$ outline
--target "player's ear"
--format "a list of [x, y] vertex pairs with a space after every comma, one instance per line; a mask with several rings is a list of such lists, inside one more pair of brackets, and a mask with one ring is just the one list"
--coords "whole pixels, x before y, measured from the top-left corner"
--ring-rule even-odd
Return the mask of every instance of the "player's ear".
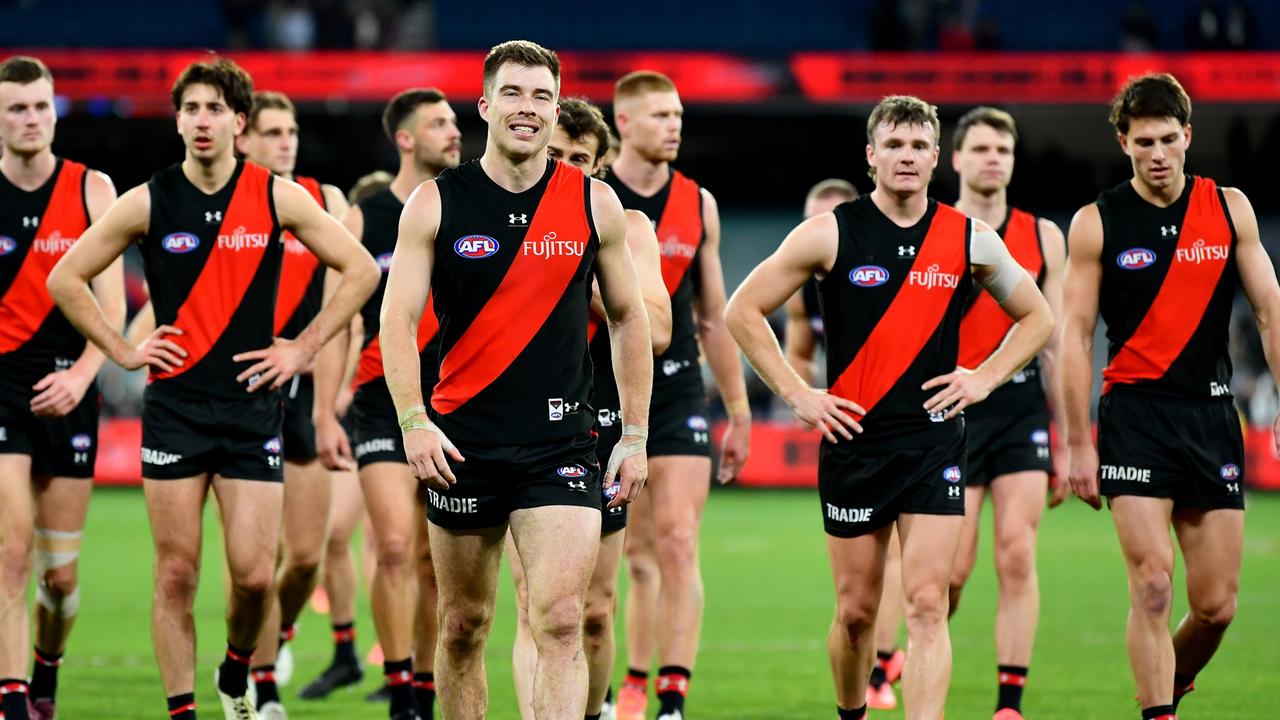
[[865, 151], [866, 160], [869, 166], [874, 166], [874, 146], [869, 142], [866, 146]]
[[1127, 135], [1117, 130], [1116, 137], [1119, 144], [1122, 150], [1126, 155], [1130, 155], [1130, 150]]
[[245, 113], [236, 113], [235, 130], [236, 137], [243, 135], [247, 125]]
[[1192, 138], [1192, 127], [1190, 123], [1187, 123], [1184, 127], [1185, 140], [1185, 144], [1188, 149], [1190, 145]]
[[486, 95], [482, 95], [477, 102], [477, 107], [482, 120], [488, 122], [488, 114], [489, 102]]
[[412, 150], [414, 142], [412, 134], [407, 129], [398, 129], [394, 134], [395, 142], [398, 150], [407, 152]]

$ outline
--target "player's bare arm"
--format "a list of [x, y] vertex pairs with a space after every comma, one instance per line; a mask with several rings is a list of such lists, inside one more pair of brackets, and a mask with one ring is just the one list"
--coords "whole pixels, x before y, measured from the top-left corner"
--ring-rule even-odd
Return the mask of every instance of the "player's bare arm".
[[931, 413], [944, 412], [947, 419], [957, 416], [965, 407], [983, 400], [997, 387], [1005, 383], [1037, 354], [1052, 334], [1054, 321], [1050, 307], [1031, 276], [1012, 257], [1000, 237], [986, 223], [974, 220], [971, 242], [972, 271], [974, 278], [1014, 322], [1001, 345], [977, 368], [970, 371], [961, 369], [930, 380], [921, 387], [926, 390], [939, 388], [938, 392], [926, 402], [925, 409]]
[[[349, 360], [349, 345], [354, 341], [358, 347], [359, 341], [353, 337], [352, 327], [356, 322], [354, 317], [346, 327], [341, 330], [316, 354], [312, 375], [314, 390], [312, 418], [316, 434], [317, 455], [326, 469], [340, 471], [356, 469], [349, 438], [338, 420], [339, 415], [338, 398], [347, 379], [345, 367]], [[325, 276], [323, 295], [327, 303], [338, 283], [338, 274], [330, 269]]]
[[370, 255], [333, 216], [323, 210], [309, 193], [297, 184], [277, 178], [272, 187], [276, 210], [281, 226], [289, 230], [325, 265], [339, 273], [340, 280], [332, 296], [308, 326], [293, 340], [276, 339], [271, 347], [238, 354], [233, 359], [237, 361], [256, 361], [236, 378], [239, 383], [257, 376], [246, 388], [250, 393], [266, 386], [276, 390], [305, 368], [324, 345], [346, 325], [376, 288], [380, 278], [378, 267]]
[[787, 361], [802, 377], [815, 378], [813, 359], [817, 344], [815, 336], [805, 309], [802, 291], [798, 291], [786, 300], [786, 321], [783, 340], [784, 354]]
[[1059, 380], [1066, 420], [1065, 431], [1069, 455], [1068, 477], [1073, 493], [1096, 509], [1101, 509], [1098, 478], [1099, 462], [1093, 439], [1090, 412], [1093, 373], [1092, 360], [1094, 335], [1097, 321], [1099, 292], [1102, 274], [1101, 257], [1104, 233], [1096, 204], [1089, 204], [1076, 213], [1069, 230], [1066, 270], [1063, 283], [1063, 326], [1061, 331]]
[[[37, 392], [30, 402], [30, 408], [35, 415], [50, 417], [63, 416], [78, 406], [107, 358], [94, 343], [87, 343], [84, 351], [68, 370], [49, 373], [32, 387]], [[118, 258], [90, 282], [92, 292], [102, 310], [106, 322], [113, 328], [123, 327], [126, 313], [124, 283], [123, 258]], [[102, 173], [91, 171], [86, 176], [85, 184], [86, 202], [90, 223], [98, 221], [116, 199], [115, 189], [110, 179]]]
[[[1050, 479], [1052, 493], [1049, 503], [1051, 508], [1061, 504], [1069, 492], [1067, 463], [1069, 454], [1065, 436], [1066, 420], [1065, 401], [1062, 395], [1060, 350], [1062, 334], [1054, 331], [1040, 354], [1043, 371], [1043, 384], [1055, 427], [1058, 428], [1053, 455], [1054, 470]], [[1041, 290], [1052, 311], [1056, 326], [1060, 329], [1063, 317], [1062, 286], [1066, 260], [1065, 238], [1060, 228], [1051, 221], [1041, 218], [1038, 222], [1044, 266], [1044, 275]]]
[[121, 326], [111, 324], [90, 288], [90, 281], [99, 275], [121, 256], [130, 244], [147, 232], [150, 214], [150, 192], [145, 184], [127, 192], [108, 209], [99, 220], [91, 225], [51, 271], [47, 280], [47, 286], [53, 299], [70, 322], [109, 358], [129, 371], [147, 365], [166, 372], [182, 365], [187, 353], [175, 343], [164, 338], [168, 335], [182, 333], [171, 325], [155, 328], [136, 348], [124, 339]]
[[388, 276], [380, 318], [380, 342], [383, 354], [385, 379], [403, 429], [403, 446], [413, 475], [437, 490], [446, 490], [457, 481], [448, 464], [448, 459], [463, 463], [464, 458], [448, 438], [428, 419], [421, 386], [420, 363], [417, 346], [417, 330], [428, 300], [430, 285], [421, 281], [423, 277], [430, 278], [434, 260], [434, 243], [440, 220], [441, 206], [439, 191], [435, 181], [428, 181], [417, 188], [410, 197], [401, 216], [397, 242]]
[[699, 338], [728, 416], [728, 425], [721, 441], [721, 460], [717, 475], [718, 482], [727, 483], [735, 479], [749, 454], [751, 416], [742, 367], [737, 348], [725, 324], [724, 315], [726, 296], [719, 250], [721, 229], [717, 203], [712, 195], [703, 188], [701, 192], [703, 221], [705, 237], [698, 261], [699, 283], [693, 300]]
[[348, 202], [346, 196], [340, 189], [333, 185], [324, 183], [321, 187], [322, 194], [325, 200], [325, 207], [327, 212], [337, 219], [342, 220], [349, 211], [351, 207]]
[[631, 257], [648, 317], [651, 344], [655, 356], [665, 352], [670, 343], [672, 331], [672, 316], [670, 300], [661, 273], [661, 257], [654, 228], [648, 217], [639, 210], [625, 210], [626, 226], [626, 241]]
[[[1256, 215], [1247, 197], [1236, 188], [1223, 188], [1229, 214], [1237, 234], [1236, 259], [1242, 288], [1253, 310], [1266, 359], [1276, 385], [1280, 388], [1280, 289], [1272, 262], [1261, 241]], [[1273, 423], [1273, 442], [1276, 453], [1280, 456], [1280, 415]]]
[[725, 310], [726, 326], [756, 372], [777, 396], [783, 399], [807, 428], [820, 428], [829, 442], [838, 442], [837, 433], [848, 440], [863, 430], [853, 415], [864, 416], [866, 411], [855, 402], [829, 394], [826, 390], [813, 388], [786, 359], [775, 335], [765, 319], [780, 307], [811, 277], [827, 273], [836, 260], [838, 236], [837, 222], [833, 213], [824, 213], [805, 221], [791, 232], [775, 252], [752, 271], [735, 292]]
[[592, 180], [590, 201], [600, 243], [595, 267], [607, 320], [614, 369], [618, 385], [623, 432], [611, 455], [603, 480], [607, 486], [620, 476], [621, 488], [608, 507], [619, 507], [635, 500], [647, 480], [647, 458], [645, 454], [653, 373], [653, 358], [648, 315], [627, 243], [628, 225], [620, 202], [612, 189], [601, 181]]

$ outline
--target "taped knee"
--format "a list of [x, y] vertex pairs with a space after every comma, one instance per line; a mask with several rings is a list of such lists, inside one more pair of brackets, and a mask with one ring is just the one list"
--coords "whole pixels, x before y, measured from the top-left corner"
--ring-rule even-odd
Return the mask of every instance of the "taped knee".
[[36, 528], [34, 544], [35, 558], [34, 568], [37, 581], [36, 599], [41, 606], [65, 618], [73, 617], [78, 610], [79, 588], [74, 586], [67, 592], [55, 593], [49, 582], [50, 573], [72, 565], [79, 559], [82, 531], [61, 531]]

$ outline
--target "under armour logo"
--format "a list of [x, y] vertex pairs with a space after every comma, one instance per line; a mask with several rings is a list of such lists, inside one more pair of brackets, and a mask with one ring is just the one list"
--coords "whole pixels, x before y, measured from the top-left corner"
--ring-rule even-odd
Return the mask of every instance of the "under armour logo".
[[40, 221], [40, 216], [24, 216], [22, 219], [23, 228], [38, 228]]
[[223, 216], [221, 211], [206, 211], [204, 214], [206, 223], [222, 222]]
[[899, 246], [898, 248], [898, 257], [914, 257], [916, 254], [916, 246]]
[[1161, 237], [1177, 237], [1177, 225], [1172, 225], [1170, 226], [1161, 226]]
[[582, 491], [586, 492], [586, 485], [585, 481], [569, 481], [568, 486], [571, 490]]
[[948, 487], [948, 496], [952, 498], [956, 498], [960, 497], [960, 487], [956, 486]]
[[513, 226], [522, 225], [527, 225], [527, 214], [513, 214], [509, 214], [509, 225]]

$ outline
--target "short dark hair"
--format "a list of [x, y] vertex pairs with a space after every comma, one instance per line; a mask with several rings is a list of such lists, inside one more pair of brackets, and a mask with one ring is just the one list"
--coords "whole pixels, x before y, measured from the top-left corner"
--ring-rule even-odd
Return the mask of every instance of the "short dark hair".
[[48, 80], [52, 85], [53, 77], [48, 67], [39, 59], [29, 56], [12, 56], [0, 63], [0, 82], [11, 82], [25, 85], [36, 81], [42, 78]]
[[256, 122], [262, 111], [270, 109], [287, 111], [296, 118], [296, 108], [286, 94], [274, 91], [258, 91], [253, 94], [252, 105], [247, 118], [247, 129], [252, 130], [256, 129]]
[[248, 115], [253, 105], [253, 81], [249, 74], [231, 59], [218, 57], [210, 61], [193, 63], [185, 68], [174, 83], [171, 92], [171, 98], [175, 110], [180, 110], [184, 93], [192, 84], [203, 84], [211, 86], [219, 90], [224, 100], [234, 112]]
[[390, 141], [394, 144], [395, 140], [395, 133], [402, 127], [404, 123], [420, 106], [433, 104], [446, 101], [446, 96], [440, 90], [433, 88], [412, 88], [400, 92], [390, 100], [384, 109], [382, 116], [382, 123], [384, 131]]
[[959, 120], [953, 136], [954, 150], [962, 149], [964, 141], [970, 129], [976, 125], [985, 125], [999, 132], [1008, 133], [1016, 144], [1018, 135], [1014, 118], [1006, 111], [987, 106], [979, 106], [964, 114]]
[[576, 141], [587, 136], [594, 136], [597, 140], [596, 161], [609, 150], [610, 131], [601, 110], [582, 97], [563, 98], [559, 101], [560, 109], [558, 124], [570, 138]]
[[483, 66], [483, 91], [486, 96], [491, 95], [497, 71], [506, 63], [512, 63], [526, 67], [545, 67], [553, 74], [558, 94], [561, 72], [560, 61], [556, 53], [536, 43], [525, 40], [512, 40], [494, 46], [485, 58]]
[[1188, 124], [1192, 113], [1191, 100], [1183, 87], [1173, 75], [1166, 73], [1155, 73], [1130, 78], [1111, 102], [1109, 121], [1121, 134], [1127, 134], [1131, 120], [1135, 118], [1173, 118], [1184, 126]]

